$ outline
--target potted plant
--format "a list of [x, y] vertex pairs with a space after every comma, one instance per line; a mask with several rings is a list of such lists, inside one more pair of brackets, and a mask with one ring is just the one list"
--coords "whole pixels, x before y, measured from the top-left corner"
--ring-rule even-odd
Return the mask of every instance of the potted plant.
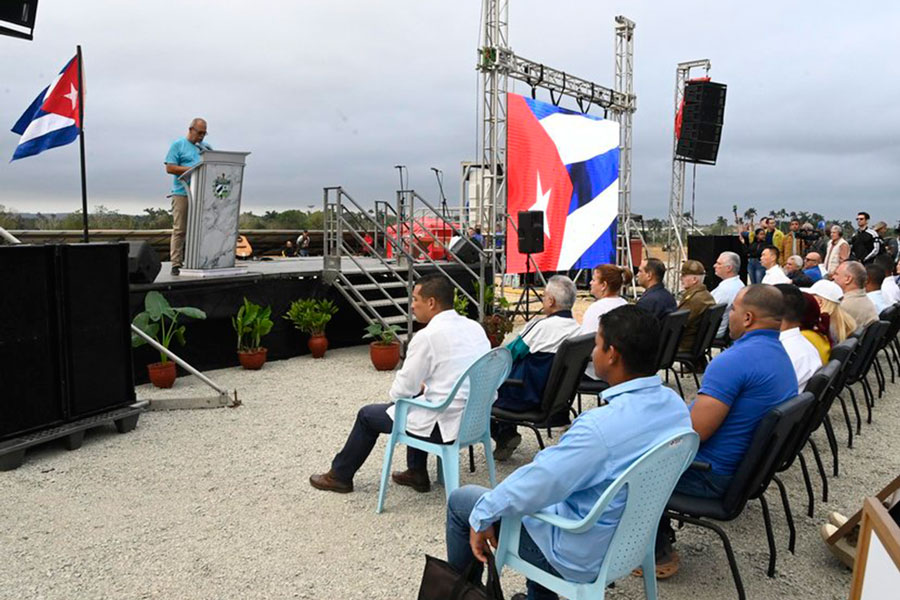
[[[495, 297], [494, 285], [487, 285], [484, 291], [484, 302], [486, 309], [486, 313], [482, 321], [482, 325], [493, 348], [500, 347], [505, 337], [514, 329], [513, 317], [509, 315], [509, 301], [504, 297]], [[480, 283], [475, 280], [474, 285], [476, 297], [479, 293]]]
[[268, 350], [260, 345], [261, 337], [268, 334], [272, 330], [273, 323], [270, 317], [272, 308], [268, 307], [263, 308], [244, 297], [244, 301], [236, 316], [232, 317], [232, 323], [237, 335], [237, 353], [241, 364], [245, 369], [258, 370], [265, 364]]
[[295, 328], [310, 335], [308, 346], [313, 358], [319, 358], [323, 357], [328, 347], [328, 341], [324, 334], [325, 328], [327, 324], [338, 310], [337, 306], [332, 301], [325, 299], [320, 300], [308, 298], [292, 302], [287, 312], [283, 317], [293, 323]]
[[[149, 291], [145, 297], [145, 310], [135, 317], [132, 324], [167, 349], [175, 338], [182, 347], [185, 343], [185, 325], [178, 322], [181, 317], [188, 318], [205, 319], [206, 315], [201, 309], [190, 307], [172, 307], [161, 293], [154, 291]], [[176, 378], [176, 366], [174, 362], [170, 362], [166, 353], [160, 352], [161, 362], [148, 365], [148, 374], [151, 381], [156, 387], [165, 388], [171, 388]], [[136, 348], [146, 343], [146, 339], [132, 332], [132, 347]]]
[[363, 338], [375, 338], [370, 344], [370, 358], [374, 367], [380, 371], [391, 371], [399, 364], [401, 343], [397, 336], [401, 329], [396, 325], [385, 326], [378, 322], [374, 322], [365, 328], [366, 333]]

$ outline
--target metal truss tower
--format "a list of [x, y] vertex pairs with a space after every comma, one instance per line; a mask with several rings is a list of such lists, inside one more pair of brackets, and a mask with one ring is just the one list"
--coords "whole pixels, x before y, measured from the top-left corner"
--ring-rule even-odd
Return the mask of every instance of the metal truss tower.
[[674, 125], [684, 97], [685, 86], [690, 77], [690, 70], [696, 68], [703, 68], [707, 74], [712, 65], [708, 59], [703, 59], [678, 63], [676, 71], [675, 98], [673, 121], [673, 138], [671, 186], [669, 208], [669, 225], [667, 239], [667, 287], [671, 290], [676, 290], [680, 287], [678, 274], [682, 262], [687, 259], [686, 248], [686, 232], [694, 226], [684, 215], [685, 167], [685, 162], [677, 158], [676, 154], [678, 139]]
[[[506, 163], [507, 154], [506, 141], [507, 114], [506, 97], [510, 77], [531, 86], [548, 90], [559, 99], [565, 96], [575, 99], [585, 113], [593, 105], [601, 107], [606, 115], [610, 112], [620, 125], [619, 220], [617, 243], [617, 262], [621, 265], [630, 264], [630, 245], [626, 238], [635, 230], [631, 217], [631, 172], [632, 114], [636, 109], [636, 97], [633, 92], [633, 33], [635, 24], [623, 16], [616, 17], [616, 32], [615, 89], [606, 88], [590, 81], [524, 58], [513, 53], [508, 44], [508, 0], [483, 0], [482, 9], [483, 28], [479, 53], [478, 68], [481, 73], [480, 157], [481, 161], [477, 201], [469, 209], [468, 221], [471, 226], [480, 225], [485, 233], [501, 230], [505, 234], [509, 225], [516, 226], [508, 217], [507, 208]], [[506, 272], [505, 244], [503, 250], [494, 253], [494, 274]]]

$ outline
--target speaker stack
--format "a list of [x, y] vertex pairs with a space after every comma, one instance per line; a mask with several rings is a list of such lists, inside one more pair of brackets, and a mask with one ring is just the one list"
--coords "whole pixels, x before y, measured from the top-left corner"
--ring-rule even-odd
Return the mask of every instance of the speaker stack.
[[724, 119], [725, 98], [727, 86], [723, 84], [703, 80], [688, 82], [685, 87], [681, 129], [676, 148], [676, 156], [686, 162], [714, 165], [716, 162]]
[[135, 400], [130, 342], [130, 324], [128, 300], [129, 247], [123, 244], [85, 244], [52, 246], [22, 245], [0, 247], [0, 278], [4, 283], [4, 292], [0, 296], [0, 380], [4, 389], [0, 399], [0, 441], [132, 404]]

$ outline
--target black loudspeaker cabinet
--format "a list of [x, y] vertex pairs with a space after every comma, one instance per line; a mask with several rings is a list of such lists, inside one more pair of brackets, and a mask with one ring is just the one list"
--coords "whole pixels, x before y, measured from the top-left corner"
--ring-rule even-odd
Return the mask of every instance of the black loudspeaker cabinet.
[[450, 251], [456, 255], [463, 264], [471, 264], [479, 262], [479, 254], [476, 241], [468, 240], [461, 238], [457, 238], [450, 247]]
[[722, 252], [729, 251], [737, 253], [741, 259], [740, 277], [742, 281], [747, 282], [747, 264], [745, 248], [737, 236], [731, 235], [711, 235], [707, 236], [688, 236], [688, 258], [699, 261], [703, 264], [706, 271], [705, 284], [708, 290], [713, 290], [722, 280], [714, 274], [714, 264]]
[[0, 295], [0, 396], [0, 440], [61, 423], [65, 416], [65, 406], [61, 367], [61, 343], [60, 338], [54, 246], [1, 246], [0, 251], [0, 279], [3, 283], [3, 291]]
[[544, 251], [544, 234], [543, 223], [544, 215], [543, 211], [518, 211], [518, 251], [522, 254], [536, 254]]
[[686, 84], [685, 88], [681, 130], [676, 149], [676, 156], [683, 161], [704, 164], [715, 164], [719, 147], [724, 119], [724, 110], [727, 85], [707, 81], [693, 81]]
[[149, 243], [145, 241], [139, 241], [135, 242], [128, 242], [128, 263], [129, 283], [153, 283], [161, 269], [161, 263], [158, 255]]
[[130, 323], [128, 305], [128, 245], [122, 244], [84, 244], [53, 246], [0, 246], [0, 276], [5, 285], [0, 301], [0, 440], [6, 439], [133, 403], [135, 399], [130, 341]]
[[128, 291], [129, 248], [127, 244], [76, 244], [60, 246], [59, 271], [62, 293], [62, 330], [65, 348], [69, 417], [78, 418], [133, 403], [135, 398], [132, 362]]

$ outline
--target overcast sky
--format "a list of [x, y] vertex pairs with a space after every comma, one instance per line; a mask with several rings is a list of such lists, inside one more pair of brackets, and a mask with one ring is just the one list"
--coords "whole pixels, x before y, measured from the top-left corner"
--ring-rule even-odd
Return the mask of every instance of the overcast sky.
[[[438, 199], [432, 166], [443, 169], [449, 203], [458, 205], [460, 161], [476, 159], [477, 50], [480, 16], [479, 0], [180, 1], [40, 0], [34, 42], [0, 37], [0, 177], [0, 203], [23, 212], [75, 210], [81, 205], [77, 143], [8, 164], [19, 137], [7, 130], [82, 44], [87, 82], [86, 129], [89, 203], [136, 214], [146, 207], [168, 207], [163, 160], [170, 143], [183, 134], [194, 115], [208, 119], [210, 144], [219, 149], [249, 150], [242, 207], [256, 212], [322, 205], [322, 186], [343, 185], [359, 200], [392, 199], [399, 182], [393, 164], [408, 164], [411, 185], [427, 198]], [[674, 75], [677, 62], [709, 57], [713, 79], [729, 86], [719, 165], [697, 167], [696, 207], [701, 222], [731, 214], [731, 206], [824, 212], [829, 218], [847, 219], [864, 208], [877, 220], [896, 221], [900, 156], [900, 4], [887, 2], [763, 1], [748, 3], [691, 0], [618, 2], [510, 0], [510, 44], [516, 53], [612, 88], [615, 14], [635, 20], [635, 87], [639, 106], [634, 118], [633, 212], [649, 217], [666, 215], [670, 185]], [[522, 83], [514, 91], [530, 93]]]

